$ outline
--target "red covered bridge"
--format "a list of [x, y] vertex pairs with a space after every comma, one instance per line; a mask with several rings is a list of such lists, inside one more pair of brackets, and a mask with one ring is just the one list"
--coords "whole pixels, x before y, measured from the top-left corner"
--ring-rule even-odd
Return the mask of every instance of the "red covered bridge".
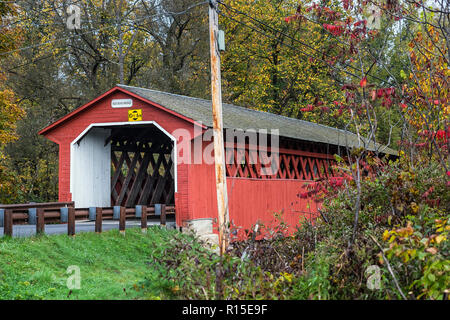
[[[117, 205], [129, 207], [162, 203], [176, 206], [176, 226], [183, 226], [188, 221], [217, 217], [217, 210], [214, 165], [212, 161], [212, 110], [211, 101], [130, 86], [118, 85], [90, 102], [78, 108], [38, 133], [59, 144], [59, 201], [75, 201], [75, 207], [107, 207]], [[285, 221], [291, 225], [296, 225], [302, 215], [309, 216], [316, 211], [315, 203], [308, 205], [307, 201], [298, 197], [306, 181], [333, 176], [333, 154], [342, 154], [346, 148], [359, 145], [355, 134], [338, 129], [228, 104], [223, 104], [223, 114], [226, 142], [226, 162], [230, 220], [237, 226], [248, 227], [257, 221], [266, 222], [272, 221], [274, 212], [283, 212]], [[378, 145], [369, 144], [368, 149], [383, 148], [382, 153], [396, 153], [392, 150]]]

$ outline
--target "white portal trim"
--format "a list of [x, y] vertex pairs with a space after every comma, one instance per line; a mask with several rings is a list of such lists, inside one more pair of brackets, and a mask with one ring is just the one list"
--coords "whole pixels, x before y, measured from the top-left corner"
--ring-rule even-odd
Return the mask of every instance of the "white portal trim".
[[71, 143], [70, 148], [71, 152], [70, 159], [70, 191], [72, 194], [73, 188], [73, 153], [72, 155], [73, 145], [76, 143], [86, 135], [92, 128], [97, 127], [113, 126], [138, 125], [154, 125], [162, 132], [173, 141], [172, 155], [174, 167], [174, 192], [176, 193], [178, 190], [178, 181], [177, 168], [178, 164], [177, 157], [177, 143], [176, 138], [169, 133], [163, 128], [155, 121], [133, 121], [131, 122], [116, 122], [94, 123], [90, 124], [87, 128], [80, 133]]

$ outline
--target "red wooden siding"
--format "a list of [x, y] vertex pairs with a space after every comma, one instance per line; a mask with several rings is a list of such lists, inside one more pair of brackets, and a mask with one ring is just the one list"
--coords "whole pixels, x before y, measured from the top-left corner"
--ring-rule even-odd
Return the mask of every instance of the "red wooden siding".
[[304, 190], [305, 181], [291, 180], [269, 180], [263, 181], [255, 179], [228, 178], [229, 201], [230, 219], [237, 226], [248, 228], [259, 221], [266, 225], [270, 225], [274, 226], [277, 222], [274, 216], [275, 213], [283, 213], [282, 217], [284, 222], [289, 225], [289, 230], [293, 231], [295, 226], [299, 225], [300, 219], [305, 218], [310, 219], [317, 214], [317, 205], [314, 201], [300, 198], [298, 194]]
[[[274, 222], [274, 213], [284, 212], [283, 218], [290, 227], [291, 232], [299, 221], [301, 217], [309, 218], [317, 212], [317, 205], [314, 201], [302, 199], [298, 196], [301, 192], [305, 191], [304, 187], [307, 181], [291, 179], [269, 179], [233, 178], [227, 177], [230, 221], [233, 221], [234, 225], [244, 228], [249, 228], [258, 221], [266, 224], [270, 224]], [[217, 198], [215, 184], [215, 173], [213, 165], [201, 165], [189, 165], [189, 206], [188, 211], [190, 219], [217, 217]]]

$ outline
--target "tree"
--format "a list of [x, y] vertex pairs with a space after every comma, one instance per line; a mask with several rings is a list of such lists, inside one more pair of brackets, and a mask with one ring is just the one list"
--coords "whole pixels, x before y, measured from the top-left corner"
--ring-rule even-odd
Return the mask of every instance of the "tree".
[[[12, 141], [17, 138], [15, 133], [16, 121], [23, 115], [23, 111], [18, 106], [16, 102], [14, 93], [10, 90], [6, 88], [5, 83], [6, 79], [2, 70], [0, 68], [0, 146], [3, 147], [7, 143]], [[15, 14], [15, 8], [10, 2], [2, 2], [0, 5], [0, 22], [2, 26], [2, 32], [0, 35], [0, 59], [2, 58], [4, 53], [14, 49], [16, 40], [18, 36], [18, 31], [8, 25], [9, 18]]]
[[150, 7], [144, 3], [141, 9], [140, 16], [147, 16], [153, 18], [143, 19], [138, 28], [144, 33], [147, 39], [151, 39], [152, 46], [154, 54], [150, 57], [152, 64], [144, 66], [142, 76], [135, 82], [148, 86], [175, 93], [207, 98], [210, 92], [209, 87], [208, 25], [206, 5], [201, 6], [197, 1], [187, 0], [168, 1], [164, 0], [159, 2], [157, 6]]
[[296, 118], [325, 123], [336, 126], [342, 125], [329, 111], [336, 101], [342, 101], [342, 96], [338, 84], [344, 75], [338, 70], [329, 68], [330, 61], [336, 54], [323, 29], [315, 24], [306, 22], [298, 25], [286, 22], [286, 17], [293, 11], [302, 10], [297, 1], [283, 1], [275, 0], [250, 2], [239, 0], [226, 2], [221, 8], [224, 17], [221, 21], [226, 32], [227, 47], [223, 55], [223, 66], [224, 98], [230, 102], [261, 110]]
[[[57, 196], [57, 145], [35, 134], [41, 129], [86, 102], [109, 89], [118, 83], [133, 85], [203, 97], [209, 97], [208, 61], [207, 38], [206, 9], [193, 0], [164, 1], [109, 0], [87, 1], [83, 0], [65, 1], [41, 1], [21, 0], [15, 6], [15, 15], [6, 23], [20, 30], [20, 46], [7, 48], [1, 58], [0, 63], [9, 92], [14, 92], [20, 103], [20, 108], [28, 112], [17, 124], [17, 130], [13, 130], [15, 124], [11, 121], [4, 122], [12, 126], [8, 132], [19, 138], [7, 144], [3, 152], [9, 160], [4, 162], [4, 168], [18, 179], [16, 185], [22, 185], [20, 195], [10, 195], [10, 201], [55, 201]], [[79, 28], [68, 28], [67, 20], [72, 13], [69, 9], [70, 3], [81, 8], [80, 14], [81, 22]]]
[[405, 75], [404, 94], [404, 100], [401, 105], [408, 123], [412, 125], [417, 133], [417, 139], [408, 147], [428, 151], [428, 156], [435, 156], [441, 163], [447, 173], [448, 169], [449, 143], [450, 139], [449, 122], [450, 108], [449, 81], [450, 73], [448, 61], [445, 55], [446, 50], [446, 41], [436, 27], [431, 25], [424, 25], [416, 32], [414, 37], [409, 44], [409, 51], [410, 65], [409, 74]]
[[[350, 115], [347, 126], [352, 126], [359, 138], [360, 146], [348, 150], [347, 157], [349, 165], [343, 168], [350, 176], [353, 187], [349, 192], [354, 212], [353, 232], [348, 247], [350, 251], [357, 236], [361, 207], [361, 184], [363, 172], [371, 158], [368, 145], [372, 143], [376, 146], [379, 129], [378, 119], [382, 113], [394, 108], [398, 111], [409, 110], [406, 114], [402, 114], [404, 134], [411, 138], [425, 132], [430, 155], [426, 160], [431, 161], [434, 153], [447, 175], [448, 141], [447, 133], [448, 123], [448, 61], [447, 57], [448, 43], [448, 3], [440, 2], [438, 7], [431, 8], [425, 5], [423, 1], [354, 1], [349, 0], [342, 2], [341, 10], [331, 10], [332, 1], [323, 1], [313, 4], [291, 16], [287, 17], [287, 21], [298, 21], [299, 25], [307, 21], [312, 21], [323, 27], [338, 43], [338, 54], [330, 67], [345, 67], [347, 76], [342, 89], [346, 100], [338, 107]], [[409, 80], [403, 69], [395, 75], [389, 67], [389, 63], [383, 53], [393, 42], [387, 35], [379, 32], [379, 27], [369, 23], [364, 16], [369, 3], [381, 14], [382, 22], [398, 28], [407, 27], [407, 35], [411, 36], [409, 60], [407, 72]], [[388, 78], [380, 78], [375, 70], [383, 70]], [[422, 9], [420, 18], [417, 14], [418, 8]], [[402, 20], [406, 20], [408, 24], [402, 25]], [[436, 130], [445, 126], [445, 130]], [[416, 23], [412, 28], [410, 22]], [[412, 155], [409, 160], [414, 163]], [[412, 143], [413, 148], [419, 146]], [[391, 134], [388, 139], [391, 144]], [[381, 146], [377, 150], [382, 152]], [[370, 14], [368, 18], [374, 19]]]
[[[16, 130], [16, 123], [24, 114], [23, 110], [18, 105], [13, 91], [6, 87], [6, 77], [0, 67], [0, 202], [9, 202], [12, 198], [10, 195], [17, 192], [18, 187], [15, 181], [16, 176], [8, 171], [6, 164], [8, 160], [4, 152], [5, 145], [13, 140], [17, 139]], [[0, 2], [0, 22], [2, 31], [0, 34], [0, 59], [3, 58], [4, 53], [14, 49], [19, 35], [18, 30], [9, 25], [10, 18], [15, 16], [16, 12], [14, 5], [9, 2]]]

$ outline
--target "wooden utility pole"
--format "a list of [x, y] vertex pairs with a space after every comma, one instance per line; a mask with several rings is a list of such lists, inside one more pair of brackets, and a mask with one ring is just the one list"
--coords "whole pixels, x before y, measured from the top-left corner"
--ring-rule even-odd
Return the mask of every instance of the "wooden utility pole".
[[213, 117], [214, 150], [216, 181], [218, 212], [219, 232], [219, 243], [221, 256], [223, 255], [229, 243], [229, 224], [228, 201], [226, 179], [226, 173], [224, 151], [223, 127], [222, 112], [221, 82], [220, 61], [220, 54], [217, 41], [219, 31], [218, 27], [217, 0], [209, 0], [209, 28], [210, 48], [211, 70], [212, 113]]

